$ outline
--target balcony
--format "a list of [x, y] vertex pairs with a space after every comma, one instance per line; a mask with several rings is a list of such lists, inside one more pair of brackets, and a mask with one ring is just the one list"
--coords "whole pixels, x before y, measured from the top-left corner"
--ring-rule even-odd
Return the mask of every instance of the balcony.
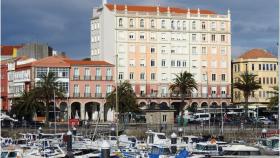
[[73, 80], [80, 80], [80, 76], [78, 75], [74, 75], [73, 78]]
[[167, 93], [161, 93], [161, 97], [164, 98], [169, 97], [169, 94]]
[[91, 93], [84, 93], [84, 97], [88, 97], [87, 98], [91, 97]]
[[84, 78], [84, 80], [91, 80], [91, 76], [87, 75], [85, 75]]
[[106, 76], [106, 80], [113, 80], [113, 76]]
[[153, 98], [157, 97], [157, 93], [152, 93], [151, 92], [150, 97], [155, 97]]
[[95, 76], [95, 80], [102, 80], [102, 76]]
[[106, 94], [106, 98], [107, 97], [112, 93], [107, 92]]
[[95, 97], [98, 98], [102, 98], [102, 93], [95, 93]]
[[80, 97], [80, 93], [74, 92], [73, 95], [73, 97]]

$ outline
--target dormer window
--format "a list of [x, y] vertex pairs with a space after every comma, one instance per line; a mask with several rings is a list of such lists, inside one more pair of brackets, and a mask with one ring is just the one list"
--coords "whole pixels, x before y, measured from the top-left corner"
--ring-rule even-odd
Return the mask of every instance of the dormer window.
[[141, 19], [140, 22], [140, 27], [143, 28], [144, 26], [144, 19]]
[[205, 30], [206, 29], [206, 25], [205, 22], [202, 22], [201, 28], [203, 29], [201, 30]]
[[180, 25], [180, 21], [177, 21], [177, 28], [179, 31], [181, 26]]
[[123, 19], [121, 17], [119, 20], [119, 27], [123, 27]]
[[174, 30], [175, 29], [174, 22], [172, 19], [171, 24], [171, 28]]
[[151, 28], [155, 28], [155, 25], [154, 20], [151, 20]]
[[161, 23], [161, 28], [164, 29], [165, 27], [165, 20], [162, 20]]
[[195, 30], [196, 28], [196, 22], [194, 20], [192, 23], [192, 29]]
[[134, 20], [132, 19], [129, 20], [129, 25], [130, 27], [134, 27]]

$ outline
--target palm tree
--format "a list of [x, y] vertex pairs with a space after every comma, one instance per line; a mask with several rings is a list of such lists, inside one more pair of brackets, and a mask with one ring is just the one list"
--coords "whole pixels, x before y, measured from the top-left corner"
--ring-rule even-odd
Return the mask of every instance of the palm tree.
[[[127, 81], [123, 81], [125, 82], [121, 82], [119, 86], [118, 84], [118, 95], [119, 111], [122, 115], [122, 113], [131, 112], [139, 112], [139, 109], [136, 102], [136, 96], [133, 90], [131, 84]], [[116, 89], [113, 91], [107, 96], [106, 101], [111, 108], [113, 108], [116, 104]]]
[[54, 94], [55, 92], [55, 96], [59, 98], [64, 98], [64, 91], [60, 86], [59, 81], [58, 83], [57, 78], [53, 72], [49, 72], [40, 76], [40, 80], [37, 82], [36, 83], [36, 87], [34, 90], [36, 94], [36, 96], [44, 101], [46, 105], [46, 115], [45, 113], [46, 119], [46, 124], [48, 124], [49, 118], [49, 113], [50, 103], [53, 99], [54, 98]]
[[261, 86], [257, 80], [256, 79], [257, 75], [256, 75], [249, 73], [247, 71], [241, 74], [239, 80], [238, 78], [238, 82], [234, 83], [234, 88], [236, 88], [242, 91], [243, 93], [245, 104], [244, 106], [246, 118], [248, 115], [248, 100], [249, 98], [255, 90], [257, 90], [261, 88]]
[[18, 116], [18, 118], [20, 118], [24, 116], [26, 119], [27, 120], [31, 121], [35, 113], [40, 110], [43, 110], [44, 108], [37, 100], [35, 96], [34, 98], [34, 91], [32, 90], [28, 92], [26, 91], [21, 92], [21, 96], [13, 101], [12, 112]]
[[178, 95], [179, 93], [181, 100], [181, 104], [179, 108], [181, 113], [181, 121], [183, 121], [184, 110], [185, 104], [185, 98], [188, 96], [186, 95], [191, 96], [192, 93], [195, 88], [197, 91], [197, 84], [192, 74], [185, 71], [185, 72], [178, 74], [171, 85], [170, 85], [169, 89], [174, 93]]
[[276, 106], [279, 104], [279, 87], [278, 86], [274, 86], [273, 89], [273, 91], [268, 92], [274, 95], [268, 99], [271, 100], [269, 101], [268, 108], [271, 110]]

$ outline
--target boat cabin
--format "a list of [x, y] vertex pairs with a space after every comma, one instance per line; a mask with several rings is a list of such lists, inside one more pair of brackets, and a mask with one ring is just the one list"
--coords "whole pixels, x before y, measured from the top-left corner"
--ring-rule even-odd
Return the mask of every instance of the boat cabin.
[[157, 144], [157, 145], [161, 144], [159, 145], [165, 145], [170, 144], [170, 140], [166, 138], [168, 137], [165, 136], [165, 133], [153, 132], [154, 131], [149, 131], [145, 133], [148, 135], [147, 138], [147, 144], [150, 146]]
[[261, 154], [259, 149], [254, 147], [249, 146], [240, 144], [234, 144], [236, 145], [232, 145], [225, 147], [223, 147], [223, 155], [233, 155], [244, 156], [248, 156], [252, 155], [254, 156], [259, 155]]

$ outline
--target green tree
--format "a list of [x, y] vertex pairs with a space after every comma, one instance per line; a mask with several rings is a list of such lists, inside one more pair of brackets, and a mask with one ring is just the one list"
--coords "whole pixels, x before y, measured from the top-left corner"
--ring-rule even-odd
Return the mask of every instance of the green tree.
[[273, 108], [278, 106], [279, 104], [279, 87], [278, 86], [274, 86], [273, 89], [273, 91], [268, 92], [274, 95], [273, 96], [269, 98], [269, 100], [268, 109], [272, 110]]
[[188, 106], [187, 109], [189, 112], [196, 113], [197, 111], [197, 105], [191, 104], [193, 105]]
[[40, 80], [37, 82], [36, 83], [36, 88], [35, 86], [34, 91], [35, 93], [37, 98], [39, 98], [45, 102], [46, 106], [46, 114], [45, 112], [46, 120], [46, 124], [48, 124], [49, 120], [49, 114], [50, 104], [54, 97], [54, 92], [56, 97], [61, 99], [64, 98], [64, 91], [60, 86], [60, 84], [57, 80], [57, 78], [53, 72], [48, 72], [50, 73], [43, 74], [40, 76]]
[[34, 94], [35, 93], [33, 90], [29, 91], [30, 92], [24, 91], [22, 92], [20, 97], [16, 99], [13, 100], [13, 105], [11, 111], [11, 113], [16, 114], [16, 115], [19, 119], [23, 117], [26, 118], [24, 119], [30, 121], [32, 120], [34, 115], [37, 111], [41, 111], [44, 110], [44, 106], [43, 105], [39, 103]]
[[197, 89], [197, 84], [192, 74], [187, 72], [188, 71], [185, 71], [177, 75], [173, 82], [170, 86], [169, 89], [174, 93], [181, 96], [180, 97], [181, 101], [179, 109], [180, 109], [181, 115], [181, 124], [183, 120], [183, 119], [185, 103], [185, 100], [187, 96], [191, 97], [191, 95], [194, 89], [198, 90]]
[[247, 71], [241, 74], [239, 80], [238, 78], [238, 82], [234, 83], [234, 88], [236, 88], [243, 92], [244, 99], [244, 103], [245, 115], [247, 118], [248, 114], [248, 104], [249, 104], [248, 100], [249, 98], [255, 90], [257, 90], [261, 88], [261, 86], [257, 80], [256, 79], [257, 75], [256, 75], [249, 73]]
[[[139, 112], [139, 108], [136, 101], [136, 96], [133, 90], [131, 84], [127, 81], [123, 81], [125, 82], [121, 82], [119, 86], [118, 84], [118, 95], [119, 111], [120, 115], [121, 113], [132, 112]], [[106, 101], [110, 108], [116, 108], [116, 89], [113, 91], [107, 96]]]

